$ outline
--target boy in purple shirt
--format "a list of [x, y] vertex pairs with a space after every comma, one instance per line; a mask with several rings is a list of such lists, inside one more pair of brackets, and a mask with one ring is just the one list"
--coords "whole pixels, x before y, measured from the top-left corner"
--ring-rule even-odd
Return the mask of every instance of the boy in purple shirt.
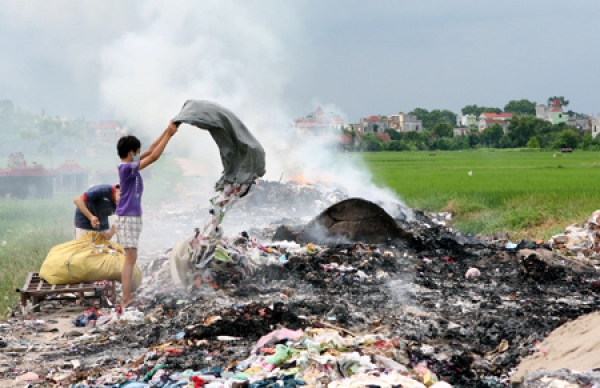
[[142, 211], [141, 202], [143, 190], [143, 182], [140, 171], [159, 159], [171, 137], [177, 132], [178, 125], [171, 123], [144, 153], [140, 154], [141, 143], [136, 137], [131, 135], [121, 137], [118, 142], [117, 149], [121, 162], [119, 166], [120, 192], [120, 198], [115, 213], [115, 223], [117, 242], [125, 249], [125, 259], [121, 279], [123, 294], [121, 304], [125, 309], [133, 300], [131, 287], [133, 269], [137, 259], [137, 251], [139, 238], [142, 228]]

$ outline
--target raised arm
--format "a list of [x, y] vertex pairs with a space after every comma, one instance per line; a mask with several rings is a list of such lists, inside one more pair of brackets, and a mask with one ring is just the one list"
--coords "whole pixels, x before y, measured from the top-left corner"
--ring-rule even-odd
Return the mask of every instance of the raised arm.
[[168, 130], [168, 126], [159, 137], [152, 143], [148, 149], [141, 154], [140, 160], [141, 160], [149, 156], [156, 148], [167, 134]]
[[158, 143], [150, 153], [145, 157], [142, 156], [139, 167], [140, 171], [157, 160], [162, 154], [166, 146], [170, 139], [177, 131], [178, 126], [171, 122], [165, 131], [157, 140]]

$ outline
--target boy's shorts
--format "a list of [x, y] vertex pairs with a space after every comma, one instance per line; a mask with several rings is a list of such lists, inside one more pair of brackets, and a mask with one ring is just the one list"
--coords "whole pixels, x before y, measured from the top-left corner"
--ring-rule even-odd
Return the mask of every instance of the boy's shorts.
[[117, 243], [121, 245], [124, 248], [138, 248], [139, 237], [142, 229], [142, 217], [138, 216], [115, 216], [115, 221], [114, 223], [116, 231]]

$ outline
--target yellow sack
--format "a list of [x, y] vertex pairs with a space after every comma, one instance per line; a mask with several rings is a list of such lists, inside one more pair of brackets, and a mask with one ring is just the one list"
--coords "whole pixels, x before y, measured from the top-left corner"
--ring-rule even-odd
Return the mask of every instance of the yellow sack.
[[[120, 280], [125, 257], [123, 248], [117, 244], [104, 239], [101, 234], [94, 232], [87, 232], [78, 239], [54, 246], [49, 252], [40, 269], [39, 276], [50, 284], [71, 284], [83, 282], [90, 282], [104, 280]], [[132, 290], [137, 289], [141, 284], [143, 277], [137, 262], [133, 269], [132, 284]]]

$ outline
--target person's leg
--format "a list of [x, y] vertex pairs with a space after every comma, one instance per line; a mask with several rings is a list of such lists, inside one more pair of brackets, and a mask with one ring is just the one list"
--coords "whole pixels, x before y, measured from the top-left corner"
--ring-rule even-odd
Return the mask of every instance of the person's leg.
[[137, 248], [125, 248], [125, 258], [124, 265], [122, 269], [122, 274], [121, 279], [123, 296], [122, 297], [121, 304], [124, 308], [133, 301], [132, 292], [132, 281], [133, 269], [136, 263], [137, 257]]
[[122, 270], [121, 282], [122, 286], [122, 295], [121, 306], [126, 307], [133, 301], [132, 288], [132, 280], [133, 272], [137, 259], [137, 251], [142, 225], [141, 217], [127, 216], [121, 216], [115, 222], [118, 241], [123, 247], [125, 252], [125, 258]]

